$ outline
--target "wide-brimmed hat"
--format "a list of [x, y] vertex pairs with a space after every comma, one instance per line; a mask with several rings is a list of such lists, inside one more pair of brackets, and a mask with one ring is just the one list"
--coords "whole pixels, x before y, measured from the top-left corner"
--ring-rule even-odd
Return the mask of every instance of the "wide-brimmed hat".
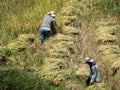
[[56, 16], [54, 12], [55, 11], [51, 11], [46, 14], [53, 16], [51, 17], [55, 17]]
[[91, 63], [95, 61], [91, 58], [89, 57], [88, 57], [84, 60], [84, 63]]

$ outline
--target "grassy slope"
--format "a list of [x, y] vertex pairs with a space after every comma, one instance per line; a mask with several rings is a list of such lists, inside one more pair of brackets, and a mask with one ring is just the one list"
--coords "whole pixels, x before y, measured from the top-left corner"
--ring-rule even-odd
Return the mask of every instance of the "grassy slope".
[[[110, 15], [107, 15], [105, 18], [103, 14], [96, 11], [91, 2], [89, 2], [86, 0], [78, 1], [74, 1], [70, 0], [65, 2], [64, 1], [64, 6], [56, 19], [57, 19], [59, 27], [60, 30], [61, 28], [61, 22], [63, 22], [62, 26], [63, 25], [61, 33], [57, 34], [56, 36], [52, 37], [46, 41], [42, 46], [36, 38], [34, 42], [35, 43], [30, 44], [30, 46], [28, 42], [27, 46], [29, 46], [24, 50], [26, 51], [14, 53], [14, 50], [19, 50], [25, 45], [21, 44], [23, 45], [19, 48], [15, 48], [12, 46], [12, 54], [12, 55], [7, 57], [8, 59], [6, 60], [11, 60], [12, 62], [12, 66], [20, 68], [23, 70], [38, 72], [40, 78], [44, 80], [48, 80], [52, 84], [57, 85], [63, 88], [63, 90], [65, 89], [72, 90], [85, 90], [83, 89], [89, 90], [93, 90], [93, 86], [95, 88], [98, 88], [94, 90], [108, 90], [106, 89], [113, 90], [111, 89], [119, 90], [119, 85], [115, 85], [115, 83], [119, 83], [119, 71], [116, 72], [114, 78], [109, 72], [113, 73], [116, 69], [120, 67], [119, 62], [117, 65], [116, 62], [112, 65], [111, 63], [106, 65], [108, 58], [110, 62], [112, 62], [119, 59], [119, 46], [118, 48], [119, 42], [119, 32], [119, 28], [116, 33], [116, 29], [113, 30], [109, 33], [110, 32], [103, 32], [105, 31], [109, 31], [109, 27], [113, 26], [113, 29], [117, 25], [118, 27], [119, 22], [114, 25], [113, 21], [116, 22], [118, 20], [113, 17], [106, 17]], [[18, 1], [12, 2], [14, 1], [5, 1], [7, 2], [1, 1], [0, 5], [1, 5], [2, 9], [1, 13], [6, 14], [7, 14], [7, 18], [6, 19], [3, 15], [1, 19], [0, 19], [2, 23], [0, 28], [3, 30], [2, 33], [5, 33], [5, 35], [1, 34], [1, 45], [3, 45], [9, 42], [8, 47], [9, 45], [11, 40], [16, 38], [16, 37], [20, 38], [19, 35], [21, 33], [32, 33], [36, 34], [37, 38], [39, 37], [37, 32], [40, 24], [42, 20], [43, 15], [48, 11], [48, 7], [43, 8], [43, 4], [42, 5], [40, 1], [30, 1], [24, 0], [24, 4]], [[81, 63], [86, 56], [91, 56], [95, 58], [100, 68], [101, 76], [102, 83], [96, 84], [90, 87], [86, 88], [84, 87], [86, 78], [88, 74], [87, 67]], [[51, 4], [51, 3], [53, 4], [49, 9], [53, 9], [55, 6], [59, 5], [56, 9], [60, 9], [61, 5], [62, 5], [61, 1], [53, 0], [57, 3], [53, 3], [52, 2], [54, 1], [49, 1], [44, 5], [47, 6]], [[115, 38], [117, 35], [117, 39], [112, 37], [111, 33], [115, 33]], [[108, 48], [108, 44], [109, 46], [114, 45], [116, 46], [112, 48]], [[15, 5], [19, 7], [15, 9], [11, 8]], [[100, 38], [104, 36], [105, 36], [109, 34], [110, 37]], [[106, 45], [108, 49], [101, 47], [104, 45]], [[13, 45], [15, 45], [16, 41], [12, 41], [12, 44]], [[101, 28], [101, 26], [107, 28], [98, 30]], [[4, 13], [4, 7], [3, 9], [4, 5], [6, 7]], [[9, 3], [7, 8], [6, 3]], [[11, 23], [11, 21], [15, 22], [16, 23]], [[21, 37], [26, 38], [24, 35]], [[113, 82], [109, 83], [112, 79]], [[51, 87], [51, 89], [55, 88], [56, 87]], [[11, 12], [7, 13], [5, 13], [9, 11]], [[63, 17], [58, 17], [61, 15]], [[45, 3], [43, 0], [42, 3]], [[107, 54], [103, 53], [107, 52]], [[6, 38], [11, 37], [8, 39]], [[109, 51], [112, 50], [113, 52]], [[10, 8], [10, 10], [7, 9]], [[58, 12], [57, 10], [55, 11]], [[109, 19], [112, 18], [114, 19]], [[7, 21], [8, 23], [5, 22]], [[4, 25], [6, 24], [7, 26]], [[11, 46], [10, 49], [11, 51]], [[4, 87], [5, 83], [3, 86]]]
[[[101, 13], [96, 12], [92, 6], [90, 9], [91, 3], [86, 1], [80, 2], [82, 1], [78, 2], [73, 1], [73, 3], [66, 3], [66, 5], [63, 9], [62, 13], [63, 15], [63, 19], [65, 16], [65, 20], [63, 22], [63, 31], [62, 35], [57, 35], [49, 41], [48, 41], [44, 44], [48, 46], [46, 50], [51, 51], [46, 54], [49, 54], [48, 58], [52, 58], [56, 63], [58, 58], [60, 62], [68, 65], [59, 66], [59, 64], [55, 64], [55, 66], [51, 63], [45, 63], [45, 66], [53, 66], [53, 70], [49, 68], [48, 70], [44, 69], [43, 72], [45, 72], [41, 76], [41, 77], [49, 80], [57, 84], [61, 85], [60, 81], [66, 82], [70, 84], [69, 85], [64, 84], [67, 89], [85, 89], [85, 86], [84, 88], [86, 76], [87, 74], [85, 69], [84, 71], [85, 66], [82, 64], [82, 60], [87, 56], [90, 56], [95, 58], [100, 68], [101, 83], [93, 85], [92, 87], [86, 88], [87, 90], [91, 90], [93, 87], [97, 90], [103, 90], [110, 89], [114, 88], [118, 90], [119, 86], [114, 86], [115, 82], [109, 83], [110, 82], [109, 80], [113, 80], [114, 78], [118, 84], [120, 80], [116, 80], [119, 76], [119, 71], [117, 71], [117, 73], [115, 77], [112, 76], [110, 72], [115, 72], [111, 70], [113, 65], [116, 71], [116, 68], [119, 68], [119, 64], [114, 64], [112, 65], [107, 61], [114, 62], [120, 58], [119, 55], [119, 48], [118, 43], [119, 39], [117, 34], [119, 30], [119, 25], [117, 21], [114, 17], [107, 15], [109, 16], [103, 17], [105, 16]], [[109, 48], [107, 52], [107, 53], [112, 54], [117, 55], [116, 57], [110, 56], [105, 54], [105, 57], [103, 53], [107, 50], [100, 46], [105, 45]], [[110, 51], [114, 49], [109, 47], [108, 45], [112, 46], [113, 44], [117, 45], [114, 47], [117, 53], [113, 52], [113, 53]], [[64, 70], [68, 70], [68, 72], [72, 72], [69, 74], [66, 72], [67, 79], [64, 75]], [[71, 50], [70, 48], [69, 50], [69, 42], [74, 42], [74, 44], [70, 45]], [[64, 47], [63, 42], [62, 44], [63, 40], [68, 46]], [[51, 44], [52, 42], [56, 42], [55, 45]], [[47, 62], [52, 61], [50, 60], [46, 58]], [[61, 78], [58, 74], [62, 74]], [[57, 77], [49, 77], [55, 75]], [[101, 49], [102, 53], [98, 50]], [[99, 30], [99, 27], [103, 28]], [[62, 69], [58, 68], [62, 66]], [[47, 75], [47, 72], [49, 72], [49, 75]], [[72, 30], [76, 31], [77, 32], [73, 32]], [[111, 79], [108, 80], [109, 76]], [[76, 74], [78, 78], [75, 77]], [[99, 14], [101, 14], [100, 18]], [[69, 36], [71, 36], [71, 40], [70, 38]], [[78, 70], [75, 68], [79, 68]], [[68, 81], [72, 80], [72, 82]], [[72, 53], [70, 53], [71, 51], [72, 50]], [[114, 33], [114, 35], [111, 34]], [[55, 80], [58, 79], [58, 81]], [[100, 25], [103, 24], [102, 26]], [[109, 57], [110, 59], [107, 58]], [[111, 60], [113, 57], [112, 61]], [[107, 65], [105, 64], [108, 63]], [[56, 68], [54, 67], [57, 66]], [[60, 71], [61, 73], [58, 72]]]
[[[119, 70], [120, 66], [118, 62], [120, 58], [119, 39], [119, 24], [116, 18], [112, 16], [108, 13], [106, 16], [99, 12], [93, 7], [92, 6], [91, 2], [85, 1], [80, 2], [76, 1], [73, 1], [73, 3], [66, 3], [66, 6], [64, 7], [62, 12], [65, 18], [63, 22], [64, 26], [63, 27], [63, 32], [61, 36], [58, 35], [54, 36], [59, 38], [49, 41], [49, 43], [52, 43], [52, 41], [56, 42], [54, 45], [50, 44], [48, 44], [48, 41], [46, 43], [51, 46], [45, 50], [52, 51], [47, 53], [51, 55], [49, 55], [48, 58], [50, 57], [51, 58], [57, 62], [56, 58], [57, 58], [61, 59], [61, 63], [64, 59], [63, 63], [68, 65], [66, 68], [63, 64], [63, 68], [59, 70], [59, 65], [56, 66], [58, 66], [55, 70], [50, 70], [50, 73], [47, 78], [47, 74], [48, 70], [43, 71], [44, 73], [42, 77], [43, 77], [43, 79], [45, 74], [45, 78], [56, 83], [57, 81], [53, 80], [59, 77], [57, 77], [49, 78], [49, 75], [59, 75], [59, 73], [54, 74], [56, 71], [60, 72], [58, 71], [68, 70], [69, 73], [72, 69], [73, 70], [71, 75], [69, 75], [66, 71], [66, 75], [68, 75], [68, 78], [66, 78], [65, 79], [63, 71], [60, 81], [66, 82], [70, 84], [64, 86], [68, 89], [72, 88], [73, 89], [85, 89], [84, 83], [86, 78], [85, 76], [87, 75], [86, 71], [84, 70], [85, 66], [82, 64], [82, 60], [87, 56], [89, 56], [94, 57], [94, 58], [97, 62], [100, 68], [101, 83], [97, 84], [94, 85], [88, 88], [85, 88], [88, 90], [95, 88], [95, 90], [105, 90], [109, 89], [110, 90], [114, 89], [119, 90], [119, 86], [115, 85], [116, 82], [119, 83], [119, 80], [116, 78], [119, 78]], [[69, 45], [66, 47], [63, 47], [63, 44], [61, 44], [64, 40], [66, 44], [69, 42], [74, 42], [73, 47], [71, 44], [71, 49], [69, 49]], [[78, 33], [68, 33], [71, 32], [71, 27], [73, 31], [73, 27], [75, 28], [74, 30], [79, 30]], [[68, 81], [73, 79], [73, 82], [69, 83]], [[80, 79], [76, 78], [75, 77], [76, 74], [79, 78]], [[66, 39], [62, 38], [63, 35], [63, 37], [67, 36]], [[72, 50], [72, 52], [72, 54], [68, 52], [71, 52], [71, 51], [68, 50]], [[49, 63], [48, 66], [49, 66], [53, 65]], [[66, 49], [67, 53], [63, 50]], [[69, 39], [70, 35], [72, 39]], [[77, 72], [76, 68], [79, 68]], [[113, 73], [115, 73], [115, 76], [113, 76]], [[114, 81], [110, 83], [111, 80]], [[62, 56], [60, 52], [62, 52]], [[58, 83], [59, 83], [59, 79], [58, 79]], [[79, 85], [78, 83], [80, 83], [80, 87]], [[68, 37], [68, 40], [66, 40], [67, 38]], [[57, 40], [58, 39], [59, 43]], [[81, 76], [84, 75], [83, 77]]]
[[30, 1], [26, 0], [17, 1], [19, 0], [14, 0], [8, 1], [10, 0], [3, 1], [5, 0], [0, 0], [0, 8], [1, 6], [0, 15], [1, 15], [0, 18], [0, 34], [1, 32], [0, 37], [1, 39], [0, 44], [2, 45], [6, 44], [11, 40], [16, 38], [19, 34], [24, 33], [32, 33], [37, 34], [39, 30], [41, 22], [42, 22], [43, 17], [48, 11], [53, 10], [55, 11], [60, 10], [60, 9], [62, 5], [62, 0], [60, 1], [55, 0], [49, 1], [45, 0], [39, 1], [41, 0], [34, 0]]
[[[0, 73], [1, 71], [0, 78], [0, 89], [3, 90], [11, 89], [18, 90], [30, 90], [28, 87], [28, 85], [32, 84], [31, 86], [31, 90], [38, 90], [40, 88], [43, 90], [57, 90], [55, 89], [59, 90], [59, 88], [54, 85], [52, 85], [48, 82], [44, 80], [40, 80], [36, 74], [32, 72], [38, 71], [37, 70], [37, 68], [41, 65], [42, 61], [44, 58], [44, 54], [40, 52], [43, 52], [39, 42], [39, 31], [40, 25], [44, 16], [48, 11], [53, 10], [55, 11], [60, 10], [60, 9], [62, 5], [62, 0], [61, 1], [55, 0], [50, 1], [46, 0], [34, 0], [30, 1], [26, 0], [17, 1], [19, 0], [14, 0], [8, 1], [10, 0], [3, 1], [5, 0], [0, 0], [0, 8], [1, 6], [0, 15], [0, 61], [1, 66], [0, 69]], [[15, 76], [14, 79], [10, 75]], [[34, 43], [31, 42], [35, 41]], [[29, 73], [30, 71], [30, 75]]]

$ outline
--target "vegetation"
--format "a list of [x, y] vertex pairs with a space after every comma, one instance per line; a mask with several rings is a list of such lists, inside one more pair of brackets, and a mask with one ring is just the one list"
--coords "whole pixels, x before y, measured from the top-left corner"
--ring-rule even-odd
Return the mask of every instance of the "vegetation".
[[7, 44], [10, 41], [16, 38], [19, 34], [28, 33], [32, 33], [36, 34], [39, 33], [39, 29], [44, 15], [49, 11], [51, 10], [55, 10], [56, 12], [57, 13], [60, 9], [62, 5], [62, 0], [59, 1], [55, 0], [50, 1], [50, 0], [49, 1], [45, 0], [39, 1], [41, 0], [34, 0], [30, 1], [26, 0], [18, 1], [19, 0], [14, 0], [8, 1], [10, 0], [3, 1], [5, 0], [0, 0], [0, 8], [1, 6], [0, 15], [0, 31], [1, 29], [0, 34], [1, 32], [0, 37], [1, 39], [0, 44], [3, 45]]
[[[0, 0], [0, 8], [1, 6], [0, 15], [0, 75], [0, 89], [3, 90], [120, 90], [120, 85], [117, 83], [120, 83], [120, 39], [120, 1], [118, 0]], [[45, 14], [53, 9], [56, 13], [56, 19], [58, 26], [58, 33], [52, 37], [46, 39], [42, 45], [39, 41], [39, 29], [42, 21]], [[100, 73], [100, 83], [97, 83], [89, 87], [85, 87], [85, 81], [89, 73], [89, 68], [82, 63], [85, 57], [89, 56], [93, 57], [96, 60], [99, 67]]]
[[119, 17], [120, 13], [120, 1], [118, 0], [93, 0], [93, 2], [97, 9], [103, 11], [104, 13], [108, 13], [114, 15], [118, 15]]
[[60, 90], [60, 88], [58, 88], [55, 86], [50, 85], [50, 83], [48, 83], [48, 82], [44, 80], [40, 80], [36, 74], [35, 73], [31, 73], [24, 71], [19, 70], [14, 68], [8, 68], [4, 69], [4, 67], [1, 72], [0, 70], [0, 89], [3, 90], [40, 90], [38, 89], [43, 90]]
[[[30, 0], [32, 1], [24, 0], [20, 0], [22, 1], [16, 0], [10, 0], [12, 1], [6, 0], [0, 0], [0, 8], [1, 6], [0, 15], [0, 65], [5, 69], [0, 69], [1, 75], [2, 76], [0, 80], [1, 84], [0, 89], [3, 90], [39, 90], [40, 87], [41, 89], [42, 90], [59, 90], [59, 88], [44, 80], [39, 79], [38, 76], [37, 76], [33, 74], [32, 73], [37, 71], [39, 66], [41, 65], [44, 59], [44, 53], [41, 53], [43, 48], [39, 45], [39, 30], [43, 17], [48, 11], [53, 10], [57, 13], [60, 9], [62, 5], [62, 0], [58, 1], [59, 0], [51, 0], [53, 1], [47, 0]], [[18, 69], [8, 69], [12, 67], [16, 68], [20, 68]], [[13, 85], [7, 88], [7, 84]], [[25, 70], [26, 71], [21, 71], [21, 70]], [[32, 85], [31, 86], [31, 87], [28, 86]]]

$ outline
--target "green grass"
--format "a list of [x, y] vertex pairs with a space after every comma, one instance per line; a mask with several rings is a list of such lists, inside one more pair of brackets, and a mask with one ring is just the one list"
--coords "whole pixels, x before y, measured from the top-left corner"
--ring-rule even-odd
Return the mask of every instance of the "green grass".
[[24, 33], [35, 33], [35, 34], [39, 33], [39, 29], [42, 21], [45, 14], [51, 10], [54, 10], [57, 14], [61, 8], [63, 3], [62, 0], [51, 0], [53, 1], [49, 0], [30, 0], [32, 1], [26, 0], [20, 0], [22, 1], [14, 0], [7, 0], [3, 1], [5, 0], [0, 0], [0, 9], [1, 7], [0, 14], [0, 44], [2, 45], [6, 44], [10, 41], [16, 38], [19, 34]]
[[[44, 16], [48, 11], [53, 10], [55, 11], [57, 16], [56, 18], [58, 25], [58, 32], [62, 32], [62, 28], [64, 24], [64, 20], [69, 23], [65, 25], [67, 25], [78, 29], [79, 31], [77, 35], [69, 35], [69, 37], [74, 37], [74, 39], [69, 39], [75, 43], [71, 45], [71, 46], [73, 50], [72, 54], [68, 55], [68, 57], [58, 57], [63, 60], [66, 60], [67, 63], [66, 68], [71, 70], [72, 69], [74, 70], [76, 66], [79, 67], [82, 65], [82, 61], [83, 61], [85, 57], [90, 56], [94, 58], [97, 62], [100, 68], [100, 75], [102, 82], [105, 82], [108, 86], [104, 88], [107, 90], [119, 90], [120, 85], [116, 85], [116, 83], [119, 83], [119, 69], [114, 77], [110, 75], [109, 71], [110, 63], [106, 64], [101, 53], [97, 52], [97, 50], [99, 46], [95, 40], [97, 36], [96, 34], [96, 30], [98, 26], [96, 24], [97, 20], [103, 19], [110, 20], [108, 19], [113, 18], [115, 19], [114, 15], [120, 16], [119, 15], [119, 1], [109, 0], [93, 0], [93, 3], [87, 0], [66, 0], [66, 2], [63, 0], [0, 0], [0, 49], [7, 46], [11, 45], [11, 41], [14, 44], [18, 39], [21, 33], [22, 34], [29, 34], [33, 33], [35, 36], [35, 40], [31, 43], [25, 42], [25, 50], [21, 51], [18, 50], [22, 47], [24, 48], [24, 46], [17, 47], [13, 46], [8, 49], [9, 48], [3, 50], [4, 53], [0, 54], [1, 55], [5, 54], [8, 61], [10, 60], [12, 63], [10, 64], [10, 68], [6, 69], [6, 65], [0, 72], [0, 89], [2, 90], [6, 90], [11, 88], [14, 90], [39, 90], [41, 87], [41, 90], [61, 90], [66, 87], [63, 86], [65, 85], [60, 85], [60, 87], [58, 87], [54, 85], [56, 83], [49, 82], [45, 80], [41, 80], [38, 76], [41, 76], [36, 74], [40, 67], [44, 66], [44, 60], [47, 58], [51, 57], [53, 58], [48, 51], [51, 47], [54, 51], [55, 50], [54, 46], [58, 44], [64, 37], [59, 41], [55, 41], [54, 38], [47, 39], [44, 44], [40, 44], [39, 39], [39, 29], [42, 22]], [[69, 85], [65, 84], [70, 88], [77, 87], [78, 84], [83, 85], [82, 89], [85, 90], [84, 84], [85, 80], [84, 79], [80, 81], [74, 76], [75, 71], [67, 71], [72, 74], [70, 74], [70, 81], [69, 81], [63, 82], [65, 83], [69, 82], [71, 84]], [[71, 1], [72, 3], [71, 9], [67, 8], [68, 12], [64, 11], [63, 15], [67, 15], [64, 17], [71, 17], [63, 19], [61, 8], [67, 3], [70, 7]], [[120, 37], [119, 32], [119, 28], [117, 32], [117, 37], [119, 38]], [[74, 85], [71, 81], [72, 80], [76, 83], [77, 83], [74, 87]], [[68, 36], [67, 33], [65, 39], [68, 43], [69, 40], [66, 40]], [[112, 43], [119, 45], [119, 40], [118, 38], [117, 43]], [[0, 65], [3, 59], [3, 58], [0, 57]], [[65, 71], [63, 76], [67, 76], [66, 71]], [[53, 39], [55, 44], [51, 44], [51, 43]], [[17, 46], [22, 45], [23, 45], [23, 43], [21, 44], [17, 44]], [[66, 52], [67, 48], [65, 51], [65, 55], [67, 53]], [[63, 54], [64, 53], [60, 51], [60, 55], [61, 53]], [[15, 67], [12, 70], [11, 67]], [[16, 67], [20, 69], [15, 69]], [[60, 48], [61, 51], [63, 48], [62, 46], [62, 49]], [[79, 86], [78, 88], [81, 89]], [[93, 6], [91, 5], [94, 4]], [[67, 19], [68, 21], [65, 20]], [[10, 50], [12, 49], [13, 51]], [[21, 69], [23, 70], [18, 70]]]
[[40, 80], [37, 75], [38, 74], [32, 73], [28, 73], [28, 72], [17, 69], [11, 68], [6, 68], [5, 70], [5, 66], [3, 70], [0, 70], [0, 90], [61, 90], [60, 88], [56, 86], [51, 84], [48, 82], [44, 80]]
[[[0, 59], [0, 64], [4, 63], [2, 62], [4, 56], [5, 58], [5, 63], [10, 62], [9, 64], [5, 64], [3, 65], [8, 65], [22, 69], [27, 70], [26, 72], [20, 70], [14, 69], [10, 69], [1, 71], [0, 76], [2, 76], [0, 82], [0, 89], [3, 90], [8, 90], [6, 89], [8, 86], [8, 89], [12, 88], [14, 90], [59, 90], [59, 87], [57, 87], [47, 81], [43, 81], [33, 74], [27, 73], [27, 71], [31, 71], [31, 67], [33, 67], [36, 69], [41, 66], [45, 57], [44, 52], [43, 54], [44, 49], [40, 44], [38, 38], [39, 40], [39, 29], [41, 25], [44, 15], [48, 12], [52, 10], [54, 10], [57, 15], [57, 12], [59, 17], [59, 13], [58, 13], [63, 5], [63, 0], [0, 0], [0, 44], [1, 48], [7, 47], [9, 45], [16, 42], [20, 34], [27, 34], [32, 33], [35, 35], [35, 39], [34, 43], [27, 43], [29, 44], [25, 46], [25, 50], [19, 52], [19, 51], [15, 51], [15, 48], [18, 50], [13, 44], [12, 48], [11, 46], [9, 47], [13, 49], [11, 50], [6, 48], [0, 52], [2, 56]], [[59, 23], [58, 27], [60, 26], [61, 28], [61, 22], [59, 19], [58, 23]], [[21, 45], [24, 45], [24, 41], [22, 41]], [[20, 44], [16, 45], [19, 46]], [[6, 67], [7, 66], [3, 67], [6, 68]]]
[[118, 15], [119, 17], [120, 13], [120, 1], [118, 0], [93, 0], [94, 6], [95, 4], [96, 9], [103, 11], [104, 13], [114, 15]]

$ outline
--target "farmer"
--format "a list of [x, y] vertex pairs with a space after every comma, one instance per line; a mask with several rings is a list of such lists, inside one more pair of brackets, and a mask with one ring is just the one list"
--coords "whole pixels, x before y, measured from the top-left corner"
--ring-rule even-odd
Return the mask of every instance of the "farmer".
[[92, 84], [96, 82], [96, 83], [99, 82], [99, 74], [98, 67], [95, 61], [95, 60], [90, 57], [86, 58], [84, 63], [88, 64], [90, 67], [90, 75], [86, 81], [86, 84], [87, 86]]
[[45, 14], [45, 16], [42, 23], [40, 30], [40, 40], [42, 44], [46, 38], [51, 36], [57, 33], [56, 28], [57, 30], [57, 25], [56, 24], [54, 11], [50, 11], [52, 12], [48, 12], [46, 16]]

